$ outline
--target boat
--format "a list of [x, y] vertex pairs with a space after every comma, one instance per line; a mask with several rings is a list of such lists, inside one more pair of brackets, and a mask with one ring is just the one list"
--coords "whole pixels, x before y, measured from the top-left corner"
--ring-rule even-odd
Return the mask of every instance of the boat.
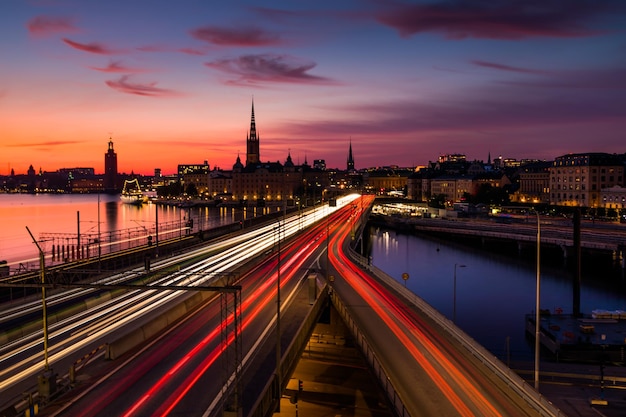
[[131, 180], [125, 180], [122, 192], [120, 197], [122, 202], [127, 204], [140, 205], [146, 203], [148, 199], [146, 195], [142, 192], [137, 179]]

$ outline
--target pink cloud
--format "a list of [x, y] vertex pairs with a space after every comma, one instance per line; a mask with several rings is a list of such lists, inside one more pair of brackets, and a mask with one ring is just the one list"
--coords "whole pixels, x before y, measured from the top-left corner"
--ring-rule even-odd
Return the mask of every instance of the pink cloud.
[[196, 39], [207, 42], [211, 44], [223, 46], [236, 46], [249, 47], [262, 46], [279, 45], [283, 43], [279, 36], [264, 31], [255, 27], [230, 28], [211, 26], [195, 29], [190, 32], [192, 36]]
[[275, 83], [327, 84], [328, 85], [338, 84], [329, 78], [311, 75], [308, 72], [316, 66], [315, 62], [301, 60], [301, 59], [286, 55], [268, 54], [259, 54], [257, 55], [245, 55], [232, 59], [224, 59], [211, 62], [204, 64], [209, 67], [231, 75], [236, 78], [228, 82], [237, 85], [246, 85], [264, 83], [268, 82]]
[[507, 65], [484, 61], [478, 60], [472, 60], [471, 63], [478, 66], [500, 70], [505, 71], [515, 72], [519, 73], [536, 74], [544, 75], [549, 73], [549, 72], [542, 70], [531, 69], [527, 68], [515, 67]]
[[185, 54], [189, 55], [202, 56], [206, 55], [206, 52], [200, 49], [195, 48], [191, 48], [185, 47], [187, 48], [179, 48], [178, 51]]
[[46, 141], [42, 142], [22, 143], [10, 144], [5, 145], [6, 147], [23, 148], [37, 148], [44, 147], [46, 148], [59, 146], [70, 145], [81, 143], [78, 141]]
[[521, 39], [533, 37], [580, 37], [597, 35], [603, 32], [588, 27], [594, 18], [601, 14], [614, 9], [623, 12], [624, 8], [620, 3], [613, 1], [599, 2], [592, 0], [545, 0], [541, 2], [530, 2], [523, 0], [515, 0], [504, 2], [496, 2], [488, 0], [449, 0], [441, 3], [431, 4], [403, 4], [378, 14], [377, 18], [380, 22], [397, 30], [404, 37], [418, 33], [429, 32], [442, 33], [448, 39], [482, 38], [495, 39]]
[[91, 69], [102, 72], [111, 73], [142, 73], [148, 71], [141, 69], [137, 68], [133, 68], [122, 65], [121, 61], [112, 61], [105, 67], [88, 67]]
[[61, 33], [75, 33], [79, 31], [77, 27], [74, 25], [74, 21], [72, 18], [64, 17], [36, 16], [27, 23], [27, 27], [30, 34], [39, 37], [43, 37]]
[[156, 82], [140, 84], [142, 83], [133, 83], [129, 81], [129, 76], [123, 76], [117, 80], [109, 80], [105, 81], [106, 85], [120, 92], [130, 94], [151, 97], [180, 97], [182, 94], [173, 90], [156, 87]]
[[152, 53], [167, 52], [176, 52], [186, 54], [188, 55], [203, 56], [207, 53], [204, 49], [185, 47], [181, 47], [179, 48], [161, 45], [145, 45], [147, 46], [138, 47], [137, 50], [144, 52]]
[[66, 38], [61, 39], [68, 45], [76, 49], [87, 52], [97, 54], [109, 55], [121, 53], [123, 52], [119, 50], [114, 50], [107, 47], [99, 43], [94, 43], [84, 44], [76, 42]]
[[584, 70], [565, 70], [550, 72], [545, 72], [547, 76], [538, 79], [521, 81], [519, 80], [509, 81], [505, 84], [524, 87], [554, 88], [565, 89], [572, 91], [578, 90], [603, 91], [605, 101], [613, 94], [623, 95], [623, 90], [626, 90], [626, 68], [606, 68], [608, 69]]
[[[516, 84], [492, 84], [458, 92], [455, 97], [436, 98], [432, 97], [427, 101], [379, 101], [368, 104], [359, 104], [345, 109], [337, 108], [332, 110], [338, 117], [334, 120], [323, 120], [316, 122], [286, 124], [278, 129], [285, 134], [297, 137], [315, 132], [320, 136], [373, 135], [381, 137], [391, 137], [407, 135], [418, 135], [429, 132], [463, 132], [500, 130], [513, 132], [517, 130], [531, 128], [560, 128], [580, 124], [586, 125], [619, 124], [626, 128], [626, 97], [623, 93], [626, 81], [619, 82], [619, 78], [626, 80], [623, 70], [554, 75], [538, 83]], [[562, 79], [565, 84], [546, 91], [544, 84]], [[603, 83], [603, 77], [614, 82]], [[609, 85], [616, 86], [612, 90]]]

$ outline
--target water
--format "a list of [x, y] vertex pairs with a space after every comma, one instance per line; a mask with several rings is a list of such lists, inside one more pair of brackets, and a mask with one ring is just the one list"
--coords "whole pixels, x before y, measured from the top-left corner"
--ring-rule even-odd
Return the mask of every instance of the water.
[[[511, 256], [500, 255], [439, 240], [428, 239], [379, 228], [370, 228], [372, 263], [402, 283], [402, 273], [408, 273], [407, 288], [422, 298], [448, 318], [456, 317], [456, 324], [483, 346], [501, 359], [528, 360], [533, 357], [534, 342], [526, 340], [524, 316], [535, 311], [536, 286], [536, 264]], [[581, 279], [581, 312], [589, 315], [593, 309], [626, 310], [626, 287], [618, 271], [607, 265], [607, 271], [601, 272], [602, 267], [593, 265], [598, 275], [583, 272]], [[564, 313], [572, 313], [573, 293], [570, 274], [563, 267], [542, 265], [540, 276], [541, 308], [554, 311], [560, 307]], [[455, 264], [456, 268], [456, 316], [454, 305], [454, 286]]]
[[[188, 220], [193, 220], [192, 232], [237, 222], [260, 215], [269, 213], [277, 209], [270, 207], [257, 208], [211, 207], [179, 207], [175, 205], [146, 204], [139, 206], [124, 204], [120, 201], [119, 196], [111, 195], [81, 194], [0, 194], [0, 260], [6, 260], [13, 272], [20, 264], [29, 269], [38, 267], [38, 250], [27, 230], [27, 226], [48, 258], [45, 263], [49, 265], [53, 248], [58, 248], [75, 246], [80, 231], [81, 243], [85, 250], [90, 245], [91, 254], [95, 253], [95, 243], [99, 237], [102, 244], [114, 241], [123, 242], [111, 249], [123, 249], [126, 244], [146, 244], [147, 236], [156, 236], [156, 221], [158, 216], [159, 230], [159, 239], [174, 237], [176, 233], [181, 233], [180, 225], [187, 225]], [[168, 237], [167, 230], [172, 230]]]
[[[452, 320], [454, 314], [454, 276], [456, 263], [456, 323], [477, 341], [499, 357], [524, 360], [532, 358], [532, 343], [527, 342], [524, 331], [524, 316], [535, 311], [536, 267], [534, 263], [457, 245], [446, 241], [428, 239], [381, 229], [371, 229], [371, 255], [374, 264], [402, 283], [402, 273], [408, 273], [407, 287]], [[197, 207], [186, 208], [148, 204], [141, 206], [122, 204], [118, 196], [102, 195], [56, 195], [0, 194], [0, 260], [7, 260], [13, 271], [19, 263], [33, 269], [38, 268], [38, 251], [26, 229], [28, 227], [44, 251], [49, 255], [52, 245], [76, 238], [80, 225], [81, 240], [98, 238], [98, 224], [102, 241], [131, 237], [144, 239], [149, 235], [154, 235], [157, 211], [160, 237], [169, 224], [178, 233], [178, 226], [193, 219], [193, 231], [238, 222], [255, 216], [269, 213], [277, 208], [231, 208]], [[626, 310], [626, 286], [618, 274], [610, 275], [612, 271], [602, 271], [594, 265], [597, 274], [583, 273], [581, 291], [581, 312], [589, 314], [593, 309]], [[572, 300], [571, 276], [561, 268], [541, 266], [541, 307], [554, 311], [561, 307], [565, 313], [571, 312]]]

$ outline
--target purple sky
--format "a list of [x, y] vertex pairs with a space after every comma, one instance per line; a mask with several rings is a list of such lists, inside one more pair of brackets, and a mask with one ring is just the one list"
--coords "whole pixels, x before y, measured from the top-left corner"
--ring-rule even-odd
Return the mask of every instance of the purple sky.
[[87, 166], [102, 172], [109, 137], [113, 139], [121, 171], [151, 174], [155, 167], [172, 174], [180, 163], [203, 163], [230, 169], [239, 152], [244, 160], [252, 96], [261, 144], [261, 160], [284, 161], [289, 151], [295, 163], [325, 158], [329, 167], [344, 168], [351, 139], [357, 168], [387, 165], [416, 166], [435, 160], [440, 154], [465, 153], [470, 160], [491, 157], [550, 159], [571, 152], [626, 153], [626, 0], [448, 1], [282, 1], [217, 3], [204, 0], [161, 1], [7, 0], [0, 2], [0, 174], [25, 173], [29, 165], [49, 171], [64, 167]]

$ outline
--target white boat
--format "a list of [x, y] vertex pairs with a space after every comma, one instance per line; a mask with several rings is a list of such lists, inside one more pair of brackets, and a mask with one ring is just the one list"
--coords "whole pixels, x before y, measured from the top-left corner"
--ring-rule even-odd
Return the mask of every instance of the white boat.
[[122, 202], [128, 204], [140, 205], [147, 202], [148, 198], [142, 192], [137, 179], [132, 180], [125, 180], [123, 189], [120, 197]]

